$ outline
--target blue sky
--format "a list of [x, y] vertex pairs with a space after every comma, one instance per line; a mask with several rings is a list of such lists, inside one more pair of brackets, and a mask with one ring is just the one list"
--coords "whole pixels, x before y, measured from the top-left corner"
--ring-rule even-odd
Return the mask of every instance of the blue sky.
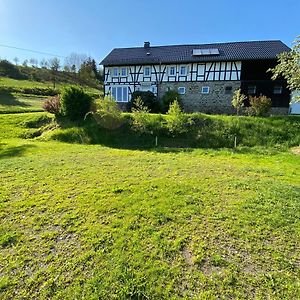
[[[291, 46], [292, 41], [300, 34], [299, 18], [300, 4], [299, 0], [272, 1], [268, 0], [228, 1], [214, 0], [206, 1], [186, 0], [182, 1], [174, 0], [112, 0], [108, 1], [84, 0], [0, 0], [0, 44], [29, 49], [66, 56], [72, 52], [83, 53], [90, 55], [99, 61], [103, 58], [115, 47], [123, 47], [142, 46], [144, 41], [150, 41], [152, 45], [183, 44], [190, 44], [235, 41], [279, 39]], [[0, 57], [12, 60], [16, 56], [21, 60], [33, 57], [39, 59], [52, 57], [43, 55], [0, 47]]]

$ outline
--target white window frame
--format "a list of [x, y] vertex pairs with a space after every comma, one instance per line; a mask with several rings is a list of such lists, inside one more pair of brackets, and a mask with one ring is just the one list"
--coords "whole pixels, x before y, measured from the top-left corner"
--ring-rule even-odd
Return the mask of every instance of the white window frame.
[[[169, 69], [169, 76], [176, 76], [176, 66], [172, 65], [174, 66], [170, 66]], [[171, 71], [173, 67], [174, 69], [174, 74], [171, 74]]]
[[[183, 95], [186, 93], [186, 88], [184, 87], [178, 87], [178, 94]], [[181, 93], [180, 89], [183, 89]]]
[[283, 91], [283, 87], [281, 85], [277, 85], [275, 86], [274, 86], [273, 90], [273, 94], [276, 95], [281, 95]]
[[[127, 68], [126, 67], [122, 67], [121, 70], [121, 77], [127, 77]], [[123, 75], [123, 71], [125, 70], [125, 72]]]
[[201, 94], [209, 94], [210, 91], [210, 87], [208, 86], [203, 86], [201, 89]]
[[[187, 74], [187, 66], [186, 65], [182, 65], [181, 67], [180, 65], [180, 74], [178, 75], [182, 76], [186, 76]], [[183, 67], [185, 71], [183, 72], [185, 73], [182, 73], [182, 69]]]
[[115, 77], [119, 77], [119, 68], [118, 67], [114, 67], [112, 72], [112, 76]]
[[115, 93], [116, 97], [114, 97], [114, 99], [116, 102], [127, 103], [129, 100], [129, 90], [127, 86], [120, 85], [116, 86], [111, 87], [111, 89], [110, 94], [112, 98]]
[[[147, 77], [151, 77], [151, 66], [145, 66], [143, 72], [144, 76]], [[149, 70], [149, 74], [146, 74], [146, 70]]]
[[[257, 91], [257, 89], [256, 85], [249, 85], [247, 88], [247, 93], [250, 95], [255, 95]], [[253, 91], [251, 89], [252, 87]], [[250, 93], [249, 91], [250, 89]]]

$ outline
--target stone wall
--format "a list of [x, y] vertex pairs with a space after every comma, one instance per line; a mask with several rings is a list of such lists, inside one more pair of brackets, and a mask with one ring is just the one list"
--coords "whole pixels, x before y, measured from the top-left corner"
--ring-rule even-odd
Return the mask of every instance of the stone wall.
[[[234, 90], [239, 89], [241, 84], [240, 81], [224, 81], [220, 82], [167, 82], [160, 84], [158, 88], [158, 93], [161, 97], [166, 91], [171, 90], [176, 90], [177, 92], [178, 87], [185, 87], [186, 89], [185, 94], [181, 96], [183, 108], [186, 112], [195, 112], [214, 113], [231, 114], [235, 112], [231, 104], [233, 94]], [[202, 94], [201, 90], [203, 86], [209, 86], [209, 94]], [[232, 87], [231, 93], [225, 93], [225, 87]]]

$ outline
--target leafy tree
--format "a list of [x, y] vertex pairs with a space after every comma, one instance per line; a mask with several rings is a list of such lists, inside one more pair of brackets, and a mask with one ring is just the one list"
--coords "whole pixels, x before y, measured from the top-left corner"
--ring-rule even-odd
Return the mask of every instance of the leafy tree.
[[33, 58], [32, 57], [29, 61], [29, 63], [30, 63], [32, 67], [36, 67], [38, 64], [38, 63], [37, 59]]
[[232, 100], [232, 105], [236, 110], [237, 115], [239, 115], [240, 108], [241, 109], [244, 105], [244, 103], [247, 98], [244, 94], [241, 93], [241, 89], [239, 89], [235, 91], [234, 92]]
[[293, 46], [291, 51], [289, 52], [284, 52], [278, 55], [278, 59], [279, 63], [275, 66], [275, 68], [268, 70], [273, 73], [272, 79], [276, 79], [280, 77], [281, 76], [285, 78], [287, 80], [288, 86], [291, 90], [300, 90], [300, 35], [294, 42], [294, 46]]
[[161, 101], [161, 109], [163, 113], [166, 113], [171, 105], [176, 99], [180, 106], [181, 100], [180, 96], [178, 92], [174, 90], [169, 90], [162, 96]]
[[50, 60], [49, 59], [49, 64], [51, 69], [53, 86], [54, 90], [56, 87], [56, 82], [58, 71], [60, 67], [60, 61], [59, 59], [55, 57], [56, 58], [54, 58]]
[[18, 65], [19, 59], [20, 58], [16, 57], [12, 60], [14, 61], [16, 66]]
[[92, 97], [86, 93], [85, 93], [83, 89], [77, 86], [70, 86], [63, 89], [61, 96], [61, 111], [62, 115], [67, 117], [68, 118], [73, 121], [79, 120], [83, 120], [86, 114], [91, 110], [92, 102]]
[[169, 109], [167, 113], [168, 114], [166, 127], [173, 136], [182, 134], [188, 131], [188, 126], [191, 122], [185, 113], [183, 113], [177, 100], [174, 100], [170, 105]]
[[24, 60], [22, 65], [24, 66], [22, 67], [27, 67], [28, 65], [28, 60], [26, 59]]
[[[138, 103], [139, 103], [140, 100], [143, 102], [143, 106], [147, 107], [150, 113], [151, 112], [158, 112], [158, 106], [157, 97], [150, 91], [136, 91], [132, 93], [132, 95], [131, 99], [128, 103], [128, 109], [131, 110], [135, 108], [136, 103]], [[139, 101], [137, 102], [136, 101], [137, 98], [139, 98]]]
[[48, 62], [44, 59], [43, 58], [40, 62], [40, 67], [46, 69], [48, 68]]
[[94, 83], [96, 78], [97, 72], [95, 61], [89, 57], [87, 60], [82, 63], [78, 72], [79, 78], [80, 78], [82, 82], [89, 83]]

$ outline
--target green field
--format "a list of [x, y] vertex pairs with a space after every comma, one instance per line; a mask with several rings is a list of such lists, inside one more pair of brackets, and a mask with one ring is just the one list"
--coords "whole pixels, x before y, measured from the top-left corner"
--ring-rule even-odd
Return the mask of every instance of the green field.
[[259, 152], [250, 148], [246, 151], [227, 149], [194, 149], [155, 148], [130, 150], [113, 148], [97, 145], [69, 144], [49, 140], [20, 138], [34, 131], [44, 114], [43, 113], [0, 115], [0, 225], [0, 299], [300, 299], [300, 156], [287, 151], [282, 152], [269, 149]]

